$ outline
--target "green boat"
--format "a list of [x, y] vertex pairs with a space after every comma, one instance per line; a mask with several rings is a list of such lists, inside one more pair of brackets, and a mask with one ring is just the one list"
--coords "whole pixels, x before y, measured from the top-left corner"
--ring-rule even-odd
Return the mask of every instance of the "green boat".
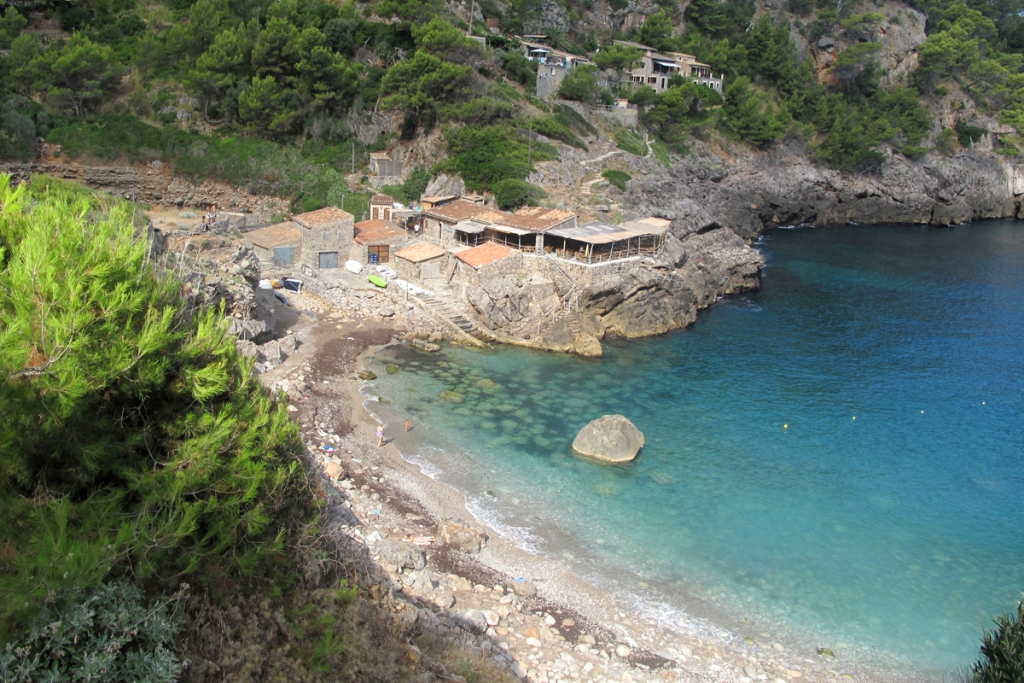
[[368, 281], [373, 284], [382, 288], [385, 288], [388, 284], [386, 279], [379, 275], [374, 273], [368, 276]]

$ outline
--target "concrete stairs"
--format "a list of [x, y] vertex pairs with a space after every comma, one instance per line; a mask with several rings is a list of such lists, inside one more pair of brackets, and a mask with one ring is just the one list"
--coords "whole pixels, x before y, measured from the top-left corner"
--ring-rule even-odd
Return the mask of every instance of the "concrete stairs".
[[451, 302], [428, 293], [424, 292], [415, 297], [435, 314], [441, 318], [461, 332], [460, 336], [473, 340], [477, 345], [484, 346], [490, 343], [498, 341], [494, 335], [476, 324], [453, 306]]

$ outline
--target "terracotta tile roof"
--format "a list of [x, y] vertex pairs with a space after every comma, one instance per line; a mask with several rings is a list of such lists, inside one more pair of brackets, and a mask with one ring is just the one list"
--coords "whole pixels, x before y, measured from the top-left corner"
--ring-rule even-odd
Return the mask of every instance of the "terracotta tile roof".
[[383, 204], [389, 206], [393, 204], [393, 197], [386, 195], [377, 194], [373, 195], [370, 204]]
[[402, 258], [413, 263], [419, 263], [446, 254], [445, 250], [433, 244], [425, 242], [421, 242], [395, 253], [395, 256]]
[[338, 221], [347, 220], [353, 220], [354, 218], [351, 214], [335, 207], [326, 207], [321, 209], [301, 214], [297, 216], [293, 216], [292, 220], [304, 227], [311, 228]]
[[249, 241], [253, 244], [262, 248], [269, 249], [284, 243], [295, 241], [301, 241], [302, 237], [301, 229], [294, 223], [289, 221], [248, 232], [244, 234], [244, 239]]
[[424, 215], [447, 222], [452, 223], [471, 218], [480, 214], [491, 212], [492, 209], [483, 205], [479, 205], [460, 199], [448, 203], [441, 206], [433, 207], [424, 211]]
[[494, 242], [489, 242], [479, 246], [459, 252], [456, 257], [474, 268], [478, 269], [483, 266], [496, 262], [517, 253], [516, 249]]
[[378, 219], [374, 220], [362, 221], [354, 224], [354, 240], [359, 243], [364, 245], [394, 237], [401, 236], [407, 234], [400, 227], [391, 221]]
[[479, 214], [473, 217], [474, 221], [482, 223], [496, 223], [508, 217], [508, 213], [498, 210], [492, 210], [485, 213]]
[[546, 207], [525, 207], [497, 222], [501, 224], [536, 232], [542, 232], [576, 216], [573, 212]]

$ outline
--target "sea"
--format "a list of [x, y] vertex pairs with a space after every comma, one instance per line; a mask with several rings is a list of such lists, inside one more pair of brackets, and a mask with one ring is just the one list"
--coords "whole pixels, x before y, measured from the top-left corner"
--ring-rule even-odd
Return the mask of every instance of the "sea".
[[[429, 475], [462, 491], [471, 512], [525, 549], [560, 560], [634, 610], [682, 633], [786, 642], [834, 650], [838, 669], [849, 663], [930, 680], [952, 680], [979, 657], [979, 641], [995, 616], [1014, 610], [1024, 585], [1024, 223], [992, 221], [945, 228], [914, 226], [807, 226], [769, 231], [754, 245], [768, 257], [760, 290], [716, 302], [687, 329], [641, 340], [605, 339], [603, 358], [591, 359], [506, 347], [487, 351], [452, 345], [430, 354], [403, 344], [385, 347], [371, 361], [378, 378], [363, 388], [367, 403], [404, 455]], [[638, 458], [624, 467], [604, 465], [573, 455], [571, 442], [583, 425], [607, 413], [627, 416], [646, 436]]]

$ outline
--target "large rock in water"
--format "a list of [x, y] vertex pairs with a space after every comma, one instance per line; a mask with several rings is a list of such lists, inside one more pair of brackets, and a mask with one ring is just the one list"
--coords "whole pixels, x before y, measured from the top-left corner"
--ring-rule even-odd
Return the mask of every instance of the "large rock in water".
[[572, 445], [574, 452], [606, 462], [619, 463], [632, 461], [644, 443], [644, 436], [630, 420], [620, 415], [607, 415], [589, 423], [578, 433]]

